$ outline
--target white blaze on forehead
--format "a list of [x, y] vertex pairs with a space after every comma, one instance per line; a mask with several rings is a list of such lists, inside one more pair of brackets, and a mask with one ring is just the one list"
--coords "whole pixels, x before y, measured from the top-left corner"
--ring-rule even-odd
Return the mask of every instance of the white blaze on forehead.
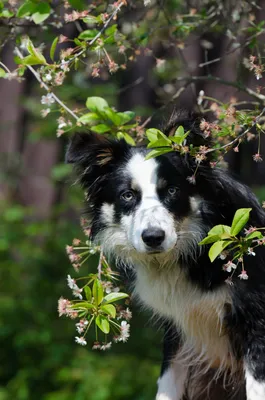
[[154, 159], [146, 160], [145, 159], [144, 155], [140, 154], [135, 154], [128, 163], [127, 168], [126, 168], [129, 173], [130, 177], [131, 177], [134, 188], [138, 188], [141, 192], [143, 196], [156, 196], [156, 187], [158, 179], [157, 172], [158, 163]]

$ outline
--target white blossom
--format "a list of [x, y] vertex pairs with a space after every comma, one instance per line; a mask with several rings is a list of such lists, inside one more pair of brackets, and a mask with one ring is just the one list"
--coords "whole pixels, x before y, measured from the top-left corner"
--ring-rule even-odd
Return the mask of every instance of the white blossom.
[[92, 350], [97, 350], [101, 349], [101, 346], [99, 342], [95, 342], [93, 346], [92, 345]]
[[78, 298], [82, 300], [83, 298], [81, 294], [82, 290], [83, 289], [80, 289], [77, 287], [73, 289], [73, 295]]
[[127, 306], [126, 310], [122, 310], [120, 311], [118, 316], [117, 319], [118, 320], [123, 318], [128, 321], [129, 320], [132, 318], [132, 313]]
[[239, 278], [243, 280], [247, 280], [248, 278], [247, 272], [244, 270], [242, 270], [241, 274], [238, 275]]
[[84, 337], [77, 337], [76, 335], [75, 339], [76, 343], [77, 343], [83, 346], [87, 345], [87, 343]]
[[225, 271], [230, 273], [233, 270], [231, 269], [236, 269], [237, 267], [238, 266], [231, 261], [228, 261], [227, 263], [223, 265], [223, 270], [225, 270]]
[[67, 278], [68, 287], [71, 289], [76, 289], [77, 285], [76, 286], [76, 282], [68, 273]]
[[44, 118], [50, 113], [51, 109], [49, 108], [45, 108], [47, 109], [42, 109], [41, 112], [40, 111], [42, 117]]
[[108, 342], [110, 343], [103, 344], [100, 348], [100, 350], [104, 350], [103, 351], [107, 350], [111, 348], [112, 342]]
[[48, 93], [46, 96], [42, 96], [41, 99], [41, 104], [47, 105], [49, 106], [55, 102], [55, 98], [54, 100], [52, 93]]
[[61, 68], [63, 71], [68, 72], [69, 70], [69, 65], [68, 67], [69, 63], [69, 62], [64, 60], [64, 58], [61, 62]]
[[127, 321], [122, 321], [121, 324], [121, 331], [119, 341], [126, 342], [130, 335], [130, 331], [129, 333], [130, 328], [130, 324], [127, 323]]
[[253, 256], [257, 255], [256, 254], [253, 250], [252, 248], [248, 248], [247, 254]]
[[52, 76], [49, 72], [48, 74], [46, 74], [44, 78], [45, 78], [45, 81], [51, 81], [52, 80]]

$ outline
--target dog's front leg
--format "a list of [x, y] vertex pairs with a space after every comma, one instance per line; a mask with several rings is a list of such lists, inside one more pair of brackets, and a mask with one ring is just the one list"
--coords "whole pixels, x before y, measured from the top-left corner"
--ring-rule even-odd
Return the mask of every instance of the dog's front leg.
[[164, 322], [164, 335], [163, 356], [163, 360], [161, 373], [160, 377], [158, 381], [158, 389], [156, 397], [156, 400], [181, 400], [184, 394], [185, 386], [187, 375], [187, 367], [183, 365], [178, 361], [176, 360], [176, 356], [180, 348], [181, 344], [181, 332], [177, 329], [173, 323], [169, 322]]
[[176, 363], [172, 362], [172, 363], [159, 379], [158, 382], [158, 389], [156, 397], [156, 400], [181, 400], [183, 397], [185, 388], [185, 384], [187, 376], [187, 368], [179, 363], [175, 362]]
[[264, 370], [261, 375], [260, 373], [261, 371], [257, 372], [257, 367], [253, 369], [250, 365], [246, 364], [245, 371], [246, 384], [247, 400], [265, 400], [265, 381]]
[[265, 295], [264, 297], [265, 284], [257, 284], [258, 279], [265, 279], [264, 272], [259, 271], [257, 277], [254, 275], [249, 277], [249, 281], [244, 282], [244, 285], [241, 284], [236, 287], [237, 291], [234, 296], [234, 314], [236, 317], [236, 334], [241, 340], [241, 344], [243, 352], [247, 400], [265, 400]]

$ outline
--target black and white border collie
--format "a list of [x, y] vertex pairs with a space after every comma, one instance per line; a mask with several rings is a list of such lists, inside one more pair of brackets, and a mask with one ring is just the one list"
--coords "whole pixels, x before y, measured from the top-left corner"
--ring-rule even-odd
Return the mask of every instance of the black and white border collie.
[[[225, 382], [233, 382], [227, 392], [232, 393], [242, 379], [244, 389], [238, 399], [265, 400], [265, 249], [263, 245], [257, 248], [255, 257], [250, 255], [244, 258], [249, 280], [240, 280], [236, 272], [232, 285], [227, 284], [228, 273], [222, 267], [225, 261], [220, 258], [211, 263], [208, 257], [208, 246], [198, 246], [200, 241], [212, 227], [218, 224], [230, 225], [236, 209], [245, 207], [252, 208], [249, 226], [265, 227], [265, 213], [248, 187], [240, 183], [223, 170], [211, 167], [208, 159], [198, 167], [195, 184], [191, 184], [187, 178], [193, 175], [196, 165], [194, 158], [174, 152], [165, 154], [153, 159], [146, 160], [147, 149], [143, 146], [134, 148], [122, 140], [109, 139], [92, 133], [74, 134], [68, 149], [66, 159], [77, 168], [80, 181], [85, 191], [91, 225], [92, 240], [100, 244], [105, 254], [115, 258], [117, 263], [131, 278], [134, 295], [157, 316], [165, 321], [166, 330], [164, 348], [164, 360], [156, 400], [206, 399], [208, 391], [201, 396], [199, 377], [211, 376], [212, 383], [222, 376]], [[180, 125], [190, 131], [187, 144], [207, 145], [200, 129], [200, 118], [186, 115], [172, 117], [164, 132], [169, 135]]]

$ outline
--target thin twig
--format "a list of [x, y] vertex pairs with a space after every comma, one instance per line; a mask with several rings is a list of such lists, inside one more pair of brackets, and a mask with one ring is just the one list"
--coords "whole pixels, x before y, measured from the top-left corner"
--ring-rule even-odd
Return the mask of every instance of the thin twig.
[[139, 126], [139, 129], [142, 129], [151, 121], [154, 114], [153, 115], [148, 117], [143, 123], [143, 124]]
[[[45, 88], [45, 90], [51, 94], [55, 101], [69, 113], [74, 119], [78, 120], [78, 116], [69, 108], [53, 93], [45, 82], [44, 83], [40, 76], [31, 65], [27, 65], [27, 67], [32, 73], [41, 85], [41, 86]], [[23, 56], [19, 49], [15, 47], [15, 51], [20, 58], [23, 58]]]
[[220, 57], [210, 60], [206, 62], [201, 63], [197, 66], [202, 67], [221, 61], [224, 57], [225, 57], [240, 49], [243, 49], [248, 46], [253, 39], [264, 33], [264, 30], [260, 31], [261, 32], [256, 33], [248, 38], [248, 39], [245, 43], [241, 44], [238, 43], [238, 45], [233, 47], [232, 49], [226, 52]]
[[144, 81], [144, 76], [143, 78], [142, 76], [138, 78], [133, 82], [121, 88], [118, 92], [118, 94], [120, 94], [140, 84]]
[[11, 72], [7, 66], [0, 61], [0, 65], [8, 72], [6, 73], [11, 73]]
[[188, 77], [190, 76], [184, 77], [179, 77], [175, 79], [175, 82], [187, 81], [188, 83], [204, 81], [215, 81], [219, 83], [224, 85], [233, 87], [250, 95], [250, 96], [255, 98], [259, 100], [260, 102], [265, 103], [265, 95], [264, 95], [257, 93], [253, 90], [247, 87], [242, 85], [241, 83], [237, 82], [228, 81], [221, 78], [210, 75], [207, 75], [203, 76], [194, 76]]

